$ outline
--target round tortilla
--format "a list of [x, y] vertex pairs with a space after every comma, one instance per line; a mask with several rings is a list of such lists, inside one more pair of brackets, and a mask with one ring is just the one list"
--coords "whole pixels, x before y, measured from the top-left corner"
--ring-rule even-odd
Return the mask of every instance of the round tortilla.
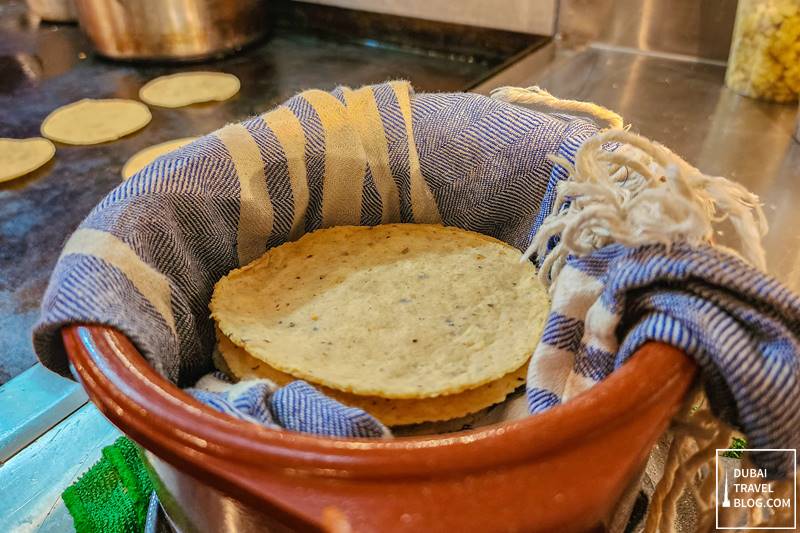
[[[373, 396], [360, 396], [313, 384], [324, 394], [346, 405], [362, 409], [389, 426], [393, 426], [442, 421], [462, 417], [501, 402], [511, 393], [526, 382], [527, 364], [523, 364], [520, 368], [492, 382], [457, 394], [423, 399], [390, 399]], [[296, 380], [294, 376], [284, 373], [253, 357], [218, 332], [218, 349], [215, 353], [215, 363], [219, 369], [238, 379], [249, 379], [266, 378], [281, 386]]]
[[122, 179], [126, 180], [159, 157], [178, 149], [194, 141], [200, 137], [187, 137], [168, 141], [147, 147], [137, 152], [127, 160], [121, 171]]
[[41, 125], [41, 134], [51, 140], [74, 145], [92, 145], [115, 140], [141, 129], [151, 121], [151, 115], [147, 106], [138, 101], [122, 99], [84, 99], [59, 108], [50, 113]]
[[240, 88], [240, 80], [235, 76], [228, 73], [196, 71], [163, 76], [151, 80], [140, 89], [139, 94], [140, 99], [150, 105], [169, 108], [177, 108], [199, 103], [214, 101], [224, 101], [237, 94]]
[[23, 176], [39, 168], [52, 159], [56, 150], [52, 142], [44, 138], [36, 137], [23, 139], [0, 138], [0, 183]]
[[539, 339], [549, 307], [548, 295], [530, 262], [520, 262], [520, 251], [496, 239], [454, 228], [416, 224], [395, 224], [372, 227], [338, 227], [309, 233], [299, 240], [272, 249], [254, 262], [227, 275], [216, 284], [210, 307], [222, 333], [251, 355], [284, 372], [340, 391], [386, 398], [426, 398], [453, 394], [494, 381], [521, 367], [528, 360]]

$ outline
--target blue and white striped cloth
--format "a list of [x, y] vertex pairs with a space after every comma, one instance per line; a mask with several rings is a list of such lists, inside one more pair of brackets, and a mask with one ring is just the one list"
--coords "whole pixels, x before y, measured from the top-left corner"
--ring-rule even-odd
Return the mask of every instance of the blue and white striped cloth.
[[200, 401], [235, 418], [269, 426], [322, 435], [340, 437], [387, 437], [392, 435], [385, 426], [362, 410], [346, 406], [324, 395], [304, 381], [298, 380], [280, 388], [267, 379], [244, 380], [235, 384], [222, 372], [214, 372], [201, 378], [195, 386], [185, 390]]
[[[710, 247], [697, 248], [678, 243], [667, 250], [662, 244], [633, 248], [613, 244], [584, 257], [570, 259], [559, 275], [551, 309], [541, 341], [534, 354], [529, 370], [527, 393], [530, 413], [539, 413], [573, 397], [609, 375], [647, 341], [660, 341], [679, 348], [694, 358], [701, 369], [711, 407], [718, 416], [744, 431], [752, 448], [797, 448], [800, 443], [800, 334], [800, 299], [787, 288], [740, 260]], [[787, 453], [763, 453], [753, 457], [776, 476], [791, 473], [794, 467]]]
[[[782, 284], [741, 260], [712, 247], [692, 247], [682, 242], [671, 246], [655, 245], [631, 248], [613, 244], [583, 257], [570, 257], [554, 283], [551, 313], [528, 370], [527, 395], [530, 413], [540, 413], [583, 392], [618, 368], [646, 341], [660, 341], [681, 349], [697, 361], [711, 406], [717, 416], [746, 433], [751, 448], [788, 449], [800, 448], [800, 409], [786, 407], [800, 405], [800, 298]], [[534, 236], [553, 209], [559, 182], [569, 178], [565, 167], [555, 165], [530, 235]], [[754, 453], [751, 458], [776, 476], [792, 474], [794, 466], [788, 453]], [[559, 154], [572, 162], [578, 149], [566, 143]], [[558, 244], [555, 237], [547, 244], [550, 251]]]
[[[129, 336], [158, 371], [181, 386], [190, 385], [210, 370], [214, 335], [207, 307], [215, 281], [227, 272], [258, 257], [266, 249], [318, 228], [347, 223], [438, 222], [492, 235], [524, 250], [552, 208], [557, 182], [566, 178], [566, 171], [545, 158], [554, 152], [573, 160], [577, 148], [598, 129], [583, 119], [531, 110], [472, 94], [414, 94], [406, 83], [394, 82], [356, 90], [306, 91], [269, 113], [222, 129], [154, 162], [116, 189], [93, 210], [67, 244], [53, 273], [33, 339], [40, 358], [50, 368], [66, 374], [67, 364], [58, 333], [62, 325], [79, 321], [112, 325]], [[662, 340], [686, 350], [703, 367], [714, 409], [745, 431], [754, 446], [795, 448], [798, 444], [798, 341], [800, 306], [796, 297], [767, 276], [718, 251], [677, 245], [668, 251], [658, 246], [629, 249], [613, 245], [586, 257], [571, 259], [559, 277], [546, 332], [532, 360], [528, 383], [529, 406], [534, 414], [566, 400], [608, 375], [647, 339]], [[344, 436], [386, 435], [385, 429], [362, 411], [345, 408], [299, 381], [277, 391], [269, 382], [244, 383], [235, 388], [206, 379], [192, 394], [235, 416], [304, 431]], [[766, 459], [768, 465], [786, 474], [786, 466]]]

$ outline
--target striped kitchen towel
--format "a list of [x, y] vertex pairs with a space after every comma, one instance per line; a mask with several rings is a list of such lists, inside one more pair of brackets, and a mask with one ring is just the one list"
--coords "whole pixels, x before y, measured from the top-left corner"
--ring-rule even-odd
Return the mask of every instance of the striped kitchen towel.
[[[540, 413], [585, 391], [619, 367], [646, 341], [659, 341], [677, 347], [695, 359], [700, 368], [711, 407], [719, 417], [745, 433], [752, 448], [797, 448], [800, 444], [800, 410], [788, 406], [800, 405], [800, 298], [752, 264], [764, 267], [760, 236], [765, 230], [756, 196], [723, 178], [706, 176], [663, 147], [622, 130], [608, 130], [589, 139], [575, 152], [558, 154], [564, 164], [555, 167], [533, 226], [531, 252], [539, 254], [540, 276], [551, 282], [552, 308], [529, 368], [527, 395], [530, 413]], [[780, 452], [754, 454], [753, 459], [777, 477], [793, 473], [792, 457]], [[738, 251], [710, 245], [722, 220], [729, 224], [740, 240]], [[608, 146], [609, 139], [623, 143]]]
[[264, 425], [335, 437], [391, 437], [390, 431], [373, 417], [360, 409], [345, 406], [329, 398], [304, 381], [298, 380], [280, 388], [268, 379], [252, 379], [233, 382], [222, 372], [213, 372], [203, 377], [191, 388], [185, 390], [200, 401], [220, 411], [236, 418]]
[[225, 127], [153, 162], [109, 193], [69, 239], [55, 267], [42, 304], [42, 314], [34, 332], [34, 347], [45, 366], [66, 375], [68, 366], [58, 331], [63, 325], [77, 322], [107, 324], [125, 333], [157, 371], [180, 386], [188, 386], [213, 369], [211, 355], [215, 340], [208, 304], [215, 282], [228, 272], [251, 261], [268, 249], [315, 229], [342, 224], [371, 225], [390, 222], [438, 222], [488, 234], [523, 249], [529, 244], [531, 227], [553, 168], [546, 155], [574, 149], [598, 131], [595, 125], [583, 119], [540, 112], [474, 94], [415, 94], [407, 82], [393, 82], [352, 90], [340, 87], [330, 93], [314, 90], [301, 93], [268, 113]]
[[[744, 432], [752, 448], [798, 448], [800, 444], [800, 410], [791, 406], [800, 406], [800, 298], [779, 283], [736, 258], [711, 247], [697, 247], [677, 243], [668, 250], [663, 244], [631, 248], [613, 244], [589, 255], [570, 259], [559, 275], [543, 337], [534, 354], [529, 370], [527, 394], [530, 412], [537, 413], [570, 399], [610, 374], [647, 341], [660, 341], [680, 348], [695, 359], [701, 369], [711, 406], [715, 413]], [[781, 453], [758, 456], [760, 463], [779, 476], [792, 472], [791, 457]]]

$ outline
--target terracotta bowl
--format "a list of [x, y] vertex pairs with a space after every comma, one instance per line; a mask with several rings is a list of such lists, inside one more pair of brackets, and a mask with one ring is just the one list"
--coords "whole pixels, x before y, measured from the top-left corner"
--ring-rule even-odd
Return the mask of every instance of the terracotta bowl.
[[227, 417], [196, 401], [156, 373], [123, 334], [104, 326], [74, 325], [61, 331], [68, 355], [90, 397], [107, 418], [144, 448], [163, 505], [180, 531], [335, 531], [339, 532], [446, 531], [603, 531], [624, 489], [638, 476], [652, 447], [680, 405], [695, 373], [695, 366], [682, 352], [656, 342], [644, 345], [627, 364], [587, 392], [548, 412], [511, 422], [451, 434], [383, 440], [329, 438], [271, 429]]

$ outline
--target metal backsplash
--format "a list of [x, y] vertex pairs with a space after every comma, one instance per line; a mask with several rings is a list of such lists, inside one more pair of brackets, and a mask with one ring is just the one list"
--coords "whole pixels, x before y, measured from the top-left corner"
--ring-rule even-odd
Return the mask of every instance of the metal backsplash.
[[737, 4], [737, 0], [561, 0], [558, 19], [559, 32], [567, 44], [576, 45], [592, 42], [612, 46], [660, 53], [679, 54], [712, 61], [727, 61]]

